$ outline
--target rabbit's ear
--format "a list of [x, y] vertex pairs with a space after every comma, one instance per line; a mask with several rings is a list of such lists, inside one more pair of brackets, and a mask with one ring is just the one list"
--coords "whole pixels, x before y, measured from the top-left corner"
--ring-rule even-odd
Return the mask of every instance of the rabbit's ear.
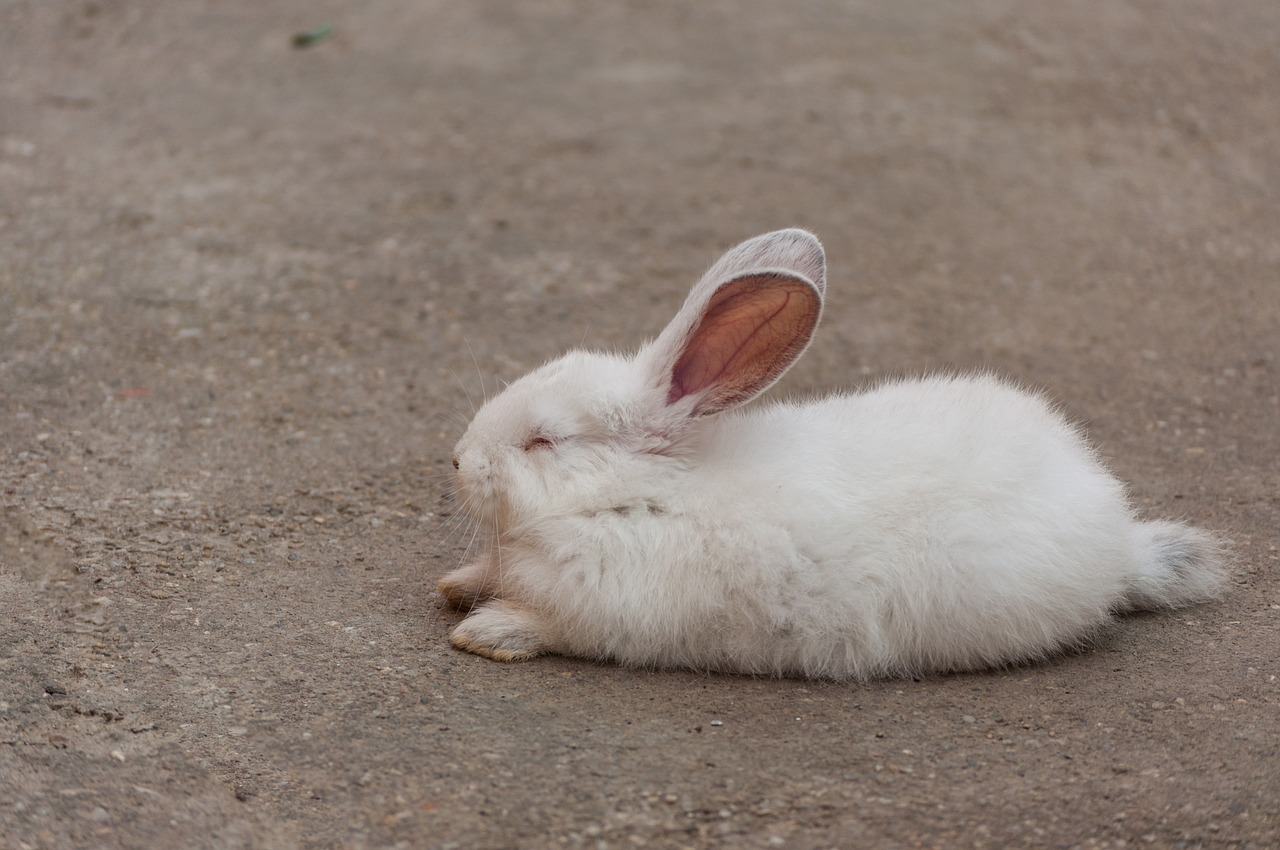
[[650, 364], [660, 372], [654, 377], [660, 389], [665, 382], [667, 407], [691, 397], [695, 400], [689, 415], [703, 417], [749, 401], [773, 384], [796, 360], [809, 344], [822, 310], [822, 293], [817, 285], [805, 277], [782, 270], [768, 269], [737, 275], [719, 284], [701, 304], [686, 302], [685, 308], [654, 344]]
[[825, 285], [825, 257], [821, 244], [810, 232], [788, 228], [745, 241], [722, 256], [693, 288], [678, 314], [641, 356], [652, 387], [664, 397], [667, 408], [693, 396], [694, 402], [683, 413], [694, 416], [711, 414], [750, 400], [773, 384], [806, 349], [821, 312]]

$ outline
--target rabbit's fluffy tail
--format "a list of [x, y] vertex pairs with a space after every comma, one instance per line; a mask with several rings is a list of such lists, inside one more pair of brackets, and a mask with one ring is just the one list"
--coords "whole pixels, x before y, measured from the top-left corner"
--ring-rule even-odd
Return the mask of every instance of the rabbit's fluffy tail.
[[1227, 578], [1227, 561], [1225, 548], [1219, 540], [1204, 531], [1171, 522], [1142, 522], [1134, 526], [1138, 564], [1120, 606], [1122, 611], [1151, 610], [1182, 607], [1210, 600], [1218, 596]]

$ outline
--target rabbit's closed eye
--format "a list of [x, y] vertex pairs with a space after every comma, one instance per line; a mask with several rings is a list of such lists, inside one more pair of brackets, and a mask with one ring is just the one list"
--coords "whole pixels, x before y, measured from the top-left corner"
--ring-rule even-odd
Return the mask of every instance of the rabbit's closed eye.
[[543, 432], [535, 431], [526, 438], [522, 446], [523, 450], [527, 452], [553, 448], [560, 441]]

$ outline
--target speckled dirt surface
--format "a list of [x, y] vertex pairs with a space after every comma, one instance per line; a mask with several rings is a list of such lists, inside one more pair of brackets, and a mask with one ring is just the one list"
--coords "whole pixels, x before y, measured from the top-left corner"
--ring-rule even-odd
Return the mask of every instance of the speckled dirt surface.
[[[1268, 848], [1280, 843], [1280, 48], [1280, 5], [1271, 0], [1142, 2], [568, 2], [137, 2], [0, 0], [0, 847], [791, 847], [1113, 847]], [[449, 447], [484, 390], [579, 342], [630, 347], [662, 326], [694, 278], [727, 245], [789, 224], [814, 229], [829, 248], [830, 304], [814, 348], [775, 393], [821, 392], [931, 368], [992, 368], [1047, 390], [1087, 426], [1150, 516], [1186, 518], [1234, 538], [1239, 571], [1223, 601], [1186, 611], [1125, 619], [1090, 651], [1036, 667], [987, 674], [853, 685], [628, 670], [557, 658], [505, 666], [451, 651], [435, 583], [467, 547], [448, 498]], [[325, 23], [333, 34], [304, 50], [291, 37]]]

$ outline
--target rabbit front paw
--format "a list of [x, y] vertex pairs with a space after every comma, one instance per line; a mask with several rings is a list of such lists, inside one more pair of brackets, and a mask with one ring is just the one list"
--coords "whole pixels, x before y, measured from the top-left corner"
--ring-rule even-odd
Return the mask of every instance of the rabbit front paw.
[[449, 605], [456, 609], [464, 609], [469, 610], [492, 597], [494, 590], [493, 570], [487, 558], [452, 571], [439, 580], [437, 588]]
[[495, 600], [474, 611], [453, 630], [450, 640], [455, 648], [500, 661], [517, 661], [529, 659], [545, 652], [546, 647], [541, 635], [540, 620], [535, 614], [500, 600]]

